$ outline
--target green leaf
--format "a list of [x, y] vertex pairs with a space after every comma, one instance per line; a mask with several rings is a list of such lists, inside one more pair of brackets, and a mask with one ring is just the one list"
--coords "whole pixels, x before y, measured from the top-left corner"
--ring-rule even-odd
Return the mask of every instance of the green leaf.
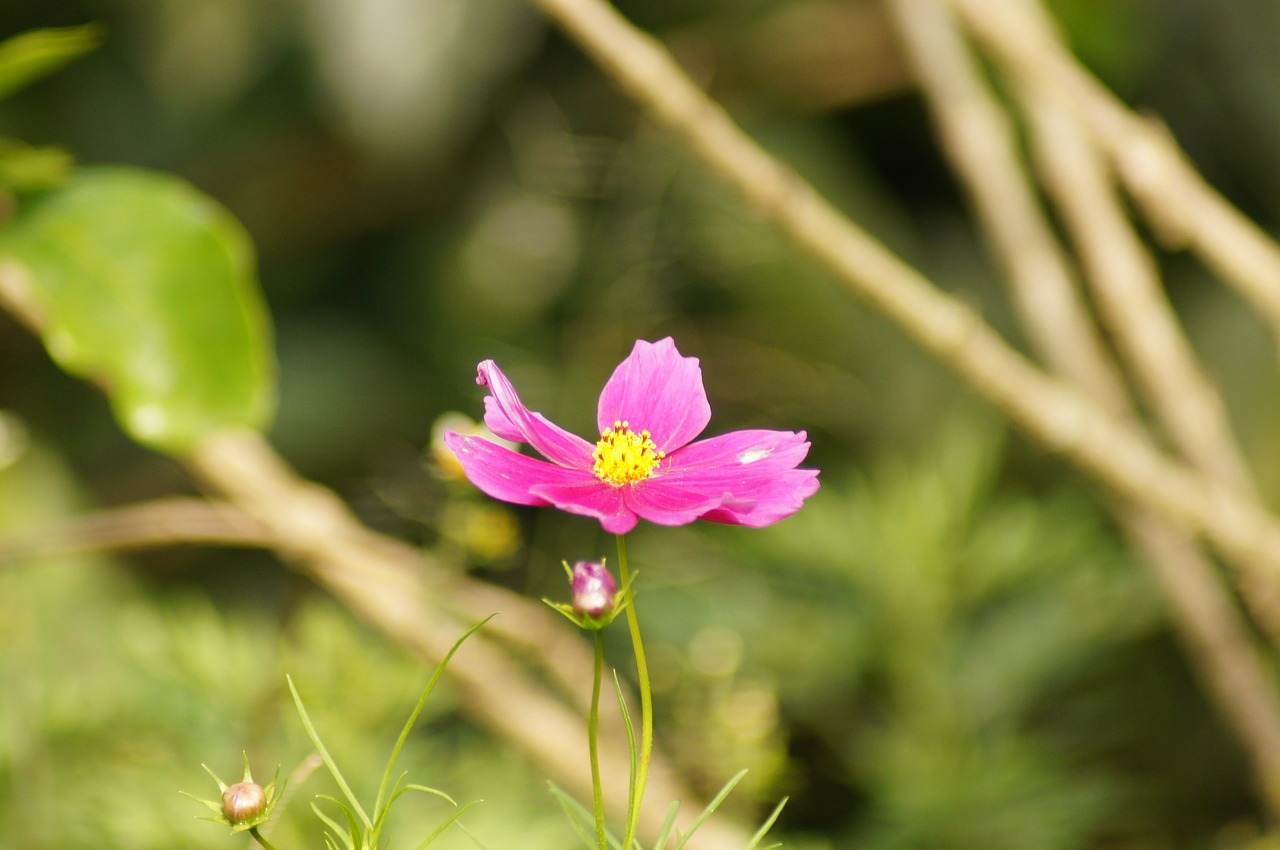
[[95, 24], [74, 27], [38, 29], [14, 36], [0, 43], [0, 98], [6, 97], [33, 82], [59, 69], [100, 45], [103, 38], [102, 28]]
[[235, 427], [264, 428], [274, 410], [275, 368], [269, 317], [257, 283], [252, 243], [238, 222], [221, 206], [178, 178], [126, 167], [101, 167], [81, 170], [63, 184], [22, 206], [10, 226], [0, 230], [0, 260], [14, 259], [27, 271], [21, 296], [52, 357], [67, 371], [101, 383], [123, 428], [137, 441], [172, 454], [186, 453], [217, 430]]

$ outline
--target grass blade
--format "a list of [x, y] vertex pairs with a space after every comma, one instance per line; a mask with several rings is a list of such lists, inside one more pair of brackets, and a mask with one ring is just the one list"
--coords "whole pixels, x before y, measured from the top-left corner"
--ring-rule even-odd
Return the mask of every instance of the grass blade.
[[730, 779], [716, 796], [697, 817], [686, 834], [681, 837], [676, 846], [676, 850], [682, 850], [685, 844], [701, 825], [719, 806], [727, 797], [746, 774], [748, 770], [742, 769]]
[[[744, 849], [745, 850], [755, 850], [758, 844], [773, 825], [781, 813], [790, 798], [784, 797], [775, 807], [770, 815], [753, 836]], [[771, 845], [764, 850], [771, 850], [776, 847], [781, 846], [781, 843]]]
[[470, 628], [456, 641], [437, 666], [422, 695], [403, 727], [390, 755], [375, 803], [375, 813], [379, 813], [379, 821], [382, 821], [383, 802], [386, 797], [388, 784], [396, 763], [415, 723], [450, 661], [464, 642], [497, 614], [491, 614]]
[[433, 832], [422, 844], [418, 845], [417, 850], [424, 850], [440, 836], [446, 829], [457, 821], [467, 810], [481, 802], [477, 800], [463, 806], [456, 811]]
[[372, 822], [365, 812], [321, 740], [305, 708], [291, 677], [285, 676], [305, 729], [315, 746], [323, 761], [351, 805], [353, 811], [359, 815], [360, 820], [368, 829], [372, 829]]

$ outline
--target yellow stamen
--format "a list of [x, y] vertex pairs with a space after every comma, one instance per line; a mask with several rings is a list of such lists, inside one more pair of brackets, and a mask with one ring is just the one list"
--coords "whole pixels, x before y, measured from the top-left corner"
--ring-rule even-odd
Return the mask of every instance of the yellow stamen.
[[604, 429], [593, 453], [594, 461], [593, 472], [601, 481], [618, 486], [648, 479], [653, 475], [666, 453], [658, 450], [648, 430], [643, 430], [638, 433], [632, 431], [628, 422], [615, 421], [613, 427]]

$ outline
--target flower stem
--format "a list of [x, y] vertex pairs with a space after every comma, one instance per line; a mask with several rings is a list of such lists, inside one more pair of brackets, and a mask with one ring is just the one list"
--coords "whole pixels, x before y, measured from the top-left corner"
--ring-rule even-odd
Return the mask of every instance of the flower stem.
[[603, 653], [603, 642], [600, 630], [594, 630], [595, 655], [592, 698], [589, 717], [589, 749], [597, 836], [600, 850], [608, 850], [606, 834], [601, 777], [599, 761], [598, 733], [599, 727], [599, 708], [604, 658]]
[[649, 674], [637, 614], [634, 593], [631, 586], [624, 535], [616, 535], [621, 583], [627, 590], [629, 597], [626, 614], [636, 662], [637, 676], [641, 707], [641, 733], [639, 759], [629, 804], [627, 825], [624, 839], [621, 846], [622, 850], [630, 850], [635, 842], [642, 800], [644, 795], [651, 756], [653, 740], [652, 698]]
[[249, 831], [251, 836], [266, 850], [275, 850], [274, 846], [262, 836], [257, 827], [252, 827]]

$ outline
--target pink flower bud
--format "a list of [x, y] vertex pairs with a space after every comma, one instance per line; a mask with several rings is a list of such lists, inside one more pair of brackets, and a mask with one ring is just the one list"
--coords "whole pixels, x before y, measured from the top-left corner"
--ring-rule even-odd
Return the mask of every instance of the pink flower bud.
[[573, 611], [590, 619], [599, 619], [613, 611], [617, 592], [617, 583], [602, 562], [585, 562], [581, 561], [574, 564], [571, 582]]
[[263, 787], [251, 781], [242, 781], [227, 787], [222, 796], [222, 809], [224, 817], [233, 824], [245, 823], [262, 815], [267, 805], [267, 796]]

